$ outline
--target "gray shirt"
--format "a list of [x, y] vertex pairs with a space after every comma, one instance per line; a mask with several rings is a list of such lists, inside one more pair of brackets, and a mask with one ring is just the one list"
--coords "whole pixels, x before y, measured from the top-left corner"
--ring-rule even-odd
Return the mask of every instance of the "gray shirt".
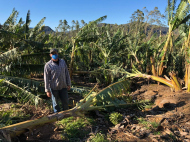
[[67, 86], [71, 86], [71, 83], [69, 74], [67, 66], [64, 60], [63, 59], [59, 59], [59, 65], [55, 63], [51, 60], [46, 63], [44, 69], [44, 78], [45, 88], [45, 92], [46, 92], [50, 91], [50, 87], [53, 90], [61, 90], [63, 88], [67, 88]]

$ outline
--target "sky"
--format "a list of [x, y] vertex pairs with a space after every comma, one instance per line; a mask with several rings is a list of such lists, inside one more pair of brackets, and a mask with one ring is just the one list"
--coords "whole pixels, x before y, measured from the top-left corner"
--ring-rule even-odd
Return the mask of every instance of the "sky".
[[28, 10], [30, 10], [30, 16], [31, 22], [30, 27], [34, 27], [43, 17], [46, 17], [44, 24], [50, 27], [54, 30], [59, 24], [59, 20], [63, 20], [66, 19], [69, 25], [72, 25], [72, 20], [76, 20], [80, 21], [83, 20], [87, 23], [91, 21], [95, 20], [102, 16], [107, 15], [107, 19], [103, 21], [103, 23], [116, 24], [121, 25], [119, 24], [124, 24], [128, 23], [133, 12], [138, 9], [142, 10], [145, 6], [149, 12], [155, 8], [153, 7], [158, 7], [158, 11], [159, 9], [162, 15], [163, 13], [164, 15], [167, 4], [167, 0], [0, 0], [0, 24], [3, 24], [11, 14], [14, 7], [19, 12], [18, 21], [22, 17], [23, 21], [25, 21]]

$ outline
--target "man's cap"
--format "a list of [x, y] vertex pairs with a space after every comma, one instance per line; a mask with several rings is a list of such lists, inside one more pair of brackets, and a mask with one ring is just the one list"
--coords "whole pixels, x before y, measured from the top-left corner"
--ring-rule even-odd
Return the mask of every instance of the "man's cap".
[[58, 54], [58, 50], [54, 48], [50, 50], [50, 54], [54, 52], [57, 52]]

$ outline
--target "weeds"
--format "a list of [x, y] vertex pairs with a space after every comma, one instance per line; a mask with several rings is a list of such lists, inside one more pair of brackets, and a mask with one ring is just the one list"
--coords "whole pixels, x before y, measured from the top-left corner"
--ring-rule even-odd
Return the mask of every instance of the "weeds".
[[157, 128], [159, 125], [159, 123], [157, 122], [152, 122], [149, 124], [151, 124], [153, 128]]
[[139, 123], [146, 127], [146, 129], [150, 129], [149, 125], [150, 127], [150, 122], [147, 121], [143, 118], [139, 118], [137, 119]]
[[77, 118], [77, 119], [73, 117], [68, 117], [70, 118], [66, 118], [62, 120], [57, 123], [58, 126], [62, 126], [64, 130], [63, 133], [62, 137], [64, 140], [79, 139], [86, 137], [89, 133], [91, 129], [90, 128], [91, 125], [94, 124], [94, 120], [89, 118]]
[[137, 118], [138, 122], [144, 126], [147, 128], [145, 129], [151, 129], [149, 128], [156, 129], [159, 125], [159, 123], [154, 121], [155, 122], [149, 122], [143, 118], [141, 117], [142, 118]]
[[13, 108], [12, 109], [4, 111], [0, 111], [0, 128], [2, 128], [2, 127], [14, 124], [20, 122], [27, 120], [30, 116], [30, 114], [26, 114], [21, 110], [14, 111], [16, 110]]
[[156, 131], [152, 133], [155, 135], [160, 135], [162, 133], [160, 131]]
[[105, 135], [101, 133], [97, 133], [97, 134], [92, 136], [89, 141], [90, 142], [109, 142], [109, 141], [105, 139]]
[[115, 125], [122, 121], [123, 119], [123, 118], [122, 114], [121, 114], [117, 112], [114, 112], [110, 114], [109, 118], [112, 124], [113, 123]]

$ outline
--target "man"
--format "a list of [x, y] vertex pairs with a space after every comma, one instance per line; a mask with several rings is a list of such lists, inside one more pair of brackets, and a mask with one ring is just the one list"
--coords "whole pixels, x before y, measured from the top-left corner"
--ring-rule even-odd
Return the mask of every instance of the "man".
[[54, 113], [57, 112], [61, 111], [59, 106], [58, 104], [58, 100], [60, 99], [62, 104], [62, 108], [63, 110], [67, 110], [68, 108], [68, 94], [67, 90], [70, 90], [71, 83], [69, 74], [66, 63], [65, 62], [63, 59], [58, 58], [58, 50], [56, 49], [52, 49], [51, 48], [50, 53], [51, 60], [46, 63], [44, 69], [44, 74], [45, 92], [46, 92], [48, 97], [51, 97], [52, 100]]

